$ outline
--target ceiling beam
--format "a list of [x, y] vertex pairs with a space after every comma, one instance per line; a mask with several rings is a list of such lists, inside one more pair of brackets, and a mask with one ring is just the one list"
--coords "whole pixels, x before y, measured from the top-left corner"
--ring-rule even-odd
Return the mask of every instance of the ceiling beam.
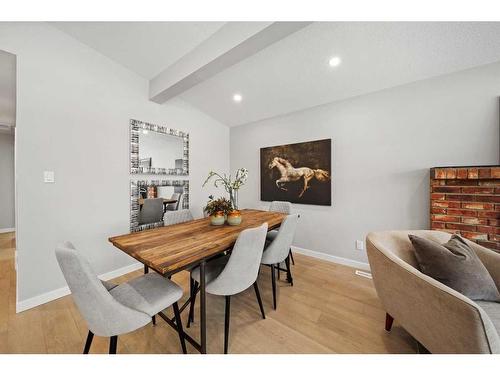
[[155, 77], [150, 80], [149, 85], [150, 100], [161, 104], [239, 62], [293, 33], [309, 25], [312, 22], [228, 22], [194, 49]]

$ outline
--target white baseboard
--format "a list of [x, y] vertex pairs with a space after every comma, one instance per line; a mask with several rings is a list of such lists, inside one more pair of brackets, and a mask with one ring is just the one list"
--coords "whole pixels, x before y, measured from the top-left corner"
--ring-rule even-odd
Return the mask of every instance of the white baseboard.
[[292, 251], [297, 253], [316, 258], [339, 264], [344, 265], [358, 269], [369, 271], [370, 267], [368, 263], [361, 262], [349, 259], [328, 254], [320, 252], [310, 250], [294, 246], [292, 246]]
[[[18, 313], [35, 307], [65, 296], [70, 294], [70, 289], [66, 286], [37, 296], [20, 301], [16, 302], [16, 313]], [[134, 271], [142, 268], [144, 266], [140, 263], [136, 262], [128, 266], [122, 267], [122, 268], [99, 275], [99, 278], [106, 281], [123, 275]]]
[[0, 228], [0, 233], [4, 233], [15, 232], [15, 228]]

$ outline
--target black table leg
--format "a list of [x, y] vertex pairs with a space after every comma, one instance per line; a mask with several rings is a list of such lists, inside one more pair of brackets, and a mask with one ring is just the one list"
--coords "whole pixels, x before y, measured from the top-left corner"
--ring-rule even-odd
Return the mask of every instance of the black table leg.
[[205, 286], [206, 282], [205, 277], [205, 268], [206, 262], [202, 261], [200, 264], [200, 319], [201, 323], [200, 328], [201, 350], [201, 354], [206, 354], [206, 299]]

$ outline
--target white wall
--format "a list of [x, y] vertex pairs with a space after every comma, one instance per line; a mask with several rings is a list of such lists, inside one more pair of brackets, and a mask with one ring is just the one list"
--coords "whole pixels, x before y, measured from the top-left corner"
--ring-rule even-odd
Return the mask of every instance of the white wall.
[[[109, 272], [134, 263], [132, 259], [110, 245], [106, 238], [129, 231], [129, 180], [134, 177], [129, 175], [129, 119], [133, 118], [181, 129], [190, 133], [190, 203], [194, 214], [201, 215], [201, 208], [210, 192], [202, 189], [201, 184], [210, 169], [225, 171], [229, 169], [228, 128], [180, 100], [173, 100], [167, 105], [159, 105], [148, 101], [148, 82], [49, 25], [41, 23], [0, 23], [0, 48], [17, 55], [17, 95], [18, 231], [17, 235], [18, 259], [18, 305], [26, 303], [66, 285], [55, 258], [54, 249], [58, 242], [70, 240], [89, 257], [98, 274]], [[43, 170], [55, 170], [55, 184], [43, 184], [42, 179]]]
[[361, 262], [366, 262], [366, 253], [355, 250], [355, 240], [364, 238], [369, 231], [392, 229], [408, 229], [427, 228], [429, 220], [429, 167], [446, 165], [458, 165], [497, 164], [499, 155], [499, 123], [500, 63], [482, 67], [378, 92], [234, 128], [230, 131], [231, 170], [246, 166], [250, 172], [249, 183], [241, 189], [239, 199], [242, 207], [256, 207], [269, 204], [260, 201], [259, 151], [261, 147], [328, 138], [333, 140], [332, 160], [333, 172], [333, 207], [294, 205], [301, 216], [295, 246]]
[[10, 134], [4, 134], [0, 133], [0, 231], [13, 228], [15, 227], [15, 200], [14, 167], [14, 136]]

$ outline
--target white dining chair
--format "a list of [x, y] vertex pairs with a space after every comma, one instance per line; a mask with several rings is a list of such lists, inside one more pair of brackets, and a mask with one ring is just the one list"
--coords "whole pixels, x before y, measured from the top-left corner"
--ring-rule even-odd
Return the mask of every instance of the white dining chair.
[[[292, 213], [292, 205], [290, 202], [284, 201], [272, 201], [269, 208], [269, 211], [283, 213], [288, 215]], [[269, 241], [273, 241], [277, 234], [277, 230], [273, 230], [268, 232], [267, 239]], [[290, 255], [290, 258], [292, 262], [293, 265], [295, 265], [295, 260], [294, 262], [293, 254], [291, 249], [291, 247], [289, 251]], [[278, 268], [278, 270], [278, 280], [280, 273]]]
[[129, 333], [148, 324], [156, 314], [172, 305], [175, 315], [175, 323], [181, 344], [182, 351], [186, 354], [186, 347], [182, 323], [177, 302], [183, 295], [182, 288], [171, 281], [155, 273], [141, 276], [119, 285], [99, 280], [88, 261], [74, 247], [71, 243], [67, 242], [58, 246], [55, 251], [57, 260], [69, 287], [76, 305], [87, 323], [89, 330], [83, 353], [88, 355], [94, 335], [110, 337], [109, 354], [117, 354], [118, 335]]
[[[245, 230], [240, 233], [234, 246], [230, 256], [222, 257], [207, 263], [205, 272], [206, 282], [206, 292], [214, 295], [225, 296], [225, 319], [224, 342], [224, 353], [227, 354], [229, 341], [230, 303], [231, 296], [238, 294], [253, 285], [263, 320], [265, 318], [265, 314], [257, 281], [268, 225], [265, 223], [259, 227]], [[200, 272], [199, 267], [192, 269], [191, 278], [199, 284], [200, 280]], [[198, 289], [195, 289], [193, 301], [192, 299], [191, 303], [193, 307]]]
[[269, 242], [264, 250], [261, 263], [271, 267], [271, 274], [273, 298], [273, 306], [276, 311], [277, 307], [275, 267], [279, 268], [281, 263], [285, 262], [286, 265], [287, 277], [288, 282], [293, 286], [293, 281], [290, 264], [290, 248], [296, 231], [299, 215], [297, 214], [293, 214], [287, 216], [282, 223], [275, 238], [270, 242]]

